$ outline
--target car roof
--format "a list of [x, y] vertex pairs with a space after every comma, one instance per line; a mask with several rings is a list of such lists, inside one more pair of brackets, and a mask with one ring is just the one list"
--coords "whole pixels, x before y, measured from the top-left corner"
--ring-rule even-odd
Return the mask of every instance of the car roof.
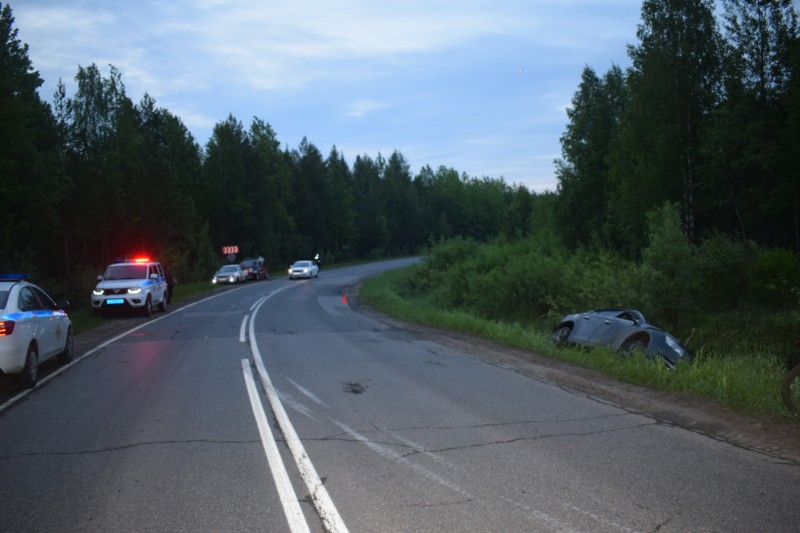
[[30, 276], [29, 274], [0, 274], [0, 290], [10, 290], [14, 285], [19, 284], [30, 284], [29, 280]]

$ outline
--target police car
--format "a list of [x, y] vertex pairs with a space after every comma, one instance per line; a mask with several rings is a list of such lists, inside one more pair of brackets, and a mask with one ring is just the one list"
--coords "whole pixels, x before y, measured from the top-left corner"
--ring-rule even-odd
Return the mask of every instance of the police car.
[[64, 308], [68, 306], [68, 302], [62, 301], [57, 304], [45, 291], [36, 285], [27, 281], [29, 274], [0, 274], [0, 375], [17, 375], [24, 386], [33, 387], [39, 379], [39, 363], [56, 356], [60, 363], [69, 363], [73, 358], [74, 343], [72, 324]]
[[109, 265], [103, 275], [98, 277], [98, 283], [92, 293], [91, 297], [92, 309], [98, 313], [113, 310], [132, 310], [140, 312], [146, 317], [151, 316], [153, 306], [157, 305], [160, 310], [166, 312], [168, 300], [168, 287], [164, 271], [161, 264], [145, 257], [122, 261]]

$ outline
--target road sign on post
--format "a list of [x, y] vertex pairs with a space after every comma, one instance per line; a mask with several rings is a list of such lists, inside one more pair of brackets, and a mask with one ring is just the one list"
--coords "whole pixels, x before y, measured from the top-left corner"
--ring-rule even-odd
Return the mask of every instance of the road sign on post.
[[239, 248], [237, 244], [232, 246], [223, 246], [222, 249], [222, 253], [226, 255], [233, 254], [235, 254], [239, 252]]

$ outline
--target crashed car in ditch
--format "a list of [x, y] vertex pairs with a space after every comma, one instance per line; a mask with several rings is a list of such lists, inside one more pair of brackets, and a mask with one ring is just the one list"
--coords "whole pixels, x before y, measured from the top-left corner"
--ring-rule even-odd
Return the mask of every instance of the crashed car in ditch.
[[573, 344], [588, 346], [606, 346], [627, 356], [636, 351], [641, 351], [649, 358], [661, 357], [669, 368], [675, 368], [680, 362], [691, 363], [695, 355], [685, 344], [669, 333], [648, 322], [640, 311], [628, 309], [604, 309], [568, 315], [554, 325], [551, 339], [556, 345]]

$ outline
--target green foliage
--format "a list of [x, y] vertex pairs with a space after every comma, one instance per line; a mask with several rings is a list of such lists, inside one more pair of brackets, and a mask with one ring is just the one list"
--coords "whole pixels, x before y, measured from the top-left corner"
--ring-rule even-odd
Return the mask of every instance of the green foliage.
[[681, 228], [679, 207], [675, 204], [667, 204], [660, 209], [653, 211], [649, 216], [649, 244], [642, 254], [643, 259], [639, 271], [638, 286], [642, 307], [648, 309], [648, 313], [657, 321], [666, 321], [666, 325], [673, 329], [679, 328], [682, 317], [688, 309], [694, 305], [693, 297], [694, 291], [694, 263], [693, 250], [683, 233]]
[[760, 252], [751, 271], [753, 297], [757, 302], [771, 306], [782, 307], [797, 304], [800, 299], [800, 267], [797, 256], [788, 250], [782, 249], [773, 249]]
[[750, 272], [757, 250], [753, 242], [747, 241], [736, 241], [728, 236], [720, 233], [714, 233], [702, 241], [695, 249], [693, 275], [694, 303], [705, 310], [718, 312], [736, 309], [747, 301]]
[[[480, 316], [467, 310], [451, 308], [430, 293], [420, 292], [415, 289], [415, 279], [425, 271], [426, 265], [418, 265], [406, 269], [396, 270], [368, 280], [361, 289], [361, 297], [368, 303], [389, 314], [409, 321], [441, 327], [476, 335], [510, 346], [600, 371], [624, 381], [654, 388], [687, 393], [711, 399], [729, 407], [746, 412], [779, 416], [787, 415], [780, 397], [780, 384], [785, 374], [785, 367], [771, 349], [763, 346], [739, 352], [733, 351], [720, 355], [708, 348], [698, 350], [695, 365], [680, 365], [677, 370], [669, 370], [661, 361], [640, 355], [624, 358], [613, 352], [603, 348], [588, 349], [554, 346], [549, 339], [550, 330], [543, 326], [535, 326]], [[712, 335], [714, 326], [728, 324], [735, 315], [728, 315], [718, 323], [701, 324], [708, 333]], [[741, 317], [741, 322], [736, 321], [731, 330], [754, 321]], [[729, 332], [727, 328], [712, 337], [724, 338]], [[749, 334], [762, 327], [769, 329], [764, 323], [750, 329]], [[799, 317], [795, 315], [792, 320], [796, 324]]]

